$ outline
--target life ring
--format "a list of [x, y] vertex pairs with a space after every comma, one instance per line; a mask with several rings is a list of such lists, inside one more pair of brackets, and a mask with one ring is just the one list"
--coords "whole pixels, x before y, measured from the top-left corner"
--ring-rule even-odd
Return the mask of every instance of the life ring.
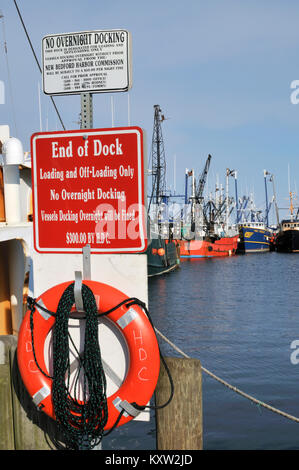
[[[122, 402], [127, 404], [136, 403], [141, 406], [145, 406], [152, 397], [158, 380], [160, 365], [160, 355], [156, 335], [147, 316], [140, 306], [124, 304], [106, 316], [115, 324], [124, 338], [127, 346], [129, 358], [129, 368], [122, 384], [111, 396], [107, 397], [108, 417], [105, 430], [112, 429], [122, 409]], [[34, 347], [36, 359], [34, 358], [30, 325], [30, 310], [27, 311], [20, 327], [17, 351], [18, 365], [22, 379], [27, 390], [36, 405], [51, 418], [55, 419], [55, 414], [51, 394], [52, 379], [45, 376], [37, 366], [37, 362], [42, 370], [50, 375], [47, 369], [44, 353], [44, 347], [46, 339], [55, 322], [55, 317], [46, 313], [42, 310], [37, 308], [34, 314]], [[125, 294], [115, 288], [99, 282], [84, 280], [83, 282], [92, 290], [99, 309], [99, 298], [100, 302], [99, 313], [107, 311], [129, 298]], [[60, 298], [65, 290], [73, 281], [59, 284], [46, 291], [36, 299], [36, 303], [44, 307], [51, 312], [56, 312]], [[117, 425], [118, 427], [132, 420], [134, 416], [125, 411]]]

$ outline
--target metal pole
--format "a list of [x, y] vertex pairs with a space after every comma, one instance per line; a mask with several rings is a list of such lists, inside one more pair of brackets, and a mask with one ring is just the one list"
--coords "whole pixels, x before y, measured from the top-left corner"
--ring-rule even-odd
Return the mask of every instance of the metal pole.
[[229, 210], [229, 204], [228, 187], [228, 180], [230, 171], [227, 167], [226, 174], [226, 232], [228, 232], [228, 228]]
[[185, 178], [185, 205], [189, 204], [188, 203], [188, 169], [186, 169]]
[[92, 94], [88, 93], [81, 93], [81, 129], [89, 129], [93, 128], [93, 103]]
[[277, 223], [277, 227], [281, 226], [280, 225], [279, 218], [278, 206], [277, 205], [276, 194], [274, 178], [274, 175], [271, 175], [271, 177], [273, 188], [274, 200], [275, 208]]
[[234, 171], [235, 181], [235, 190], [236, 206], [236, 222], [238, 225], [239, 221], [239, 210], [238, 199], [237, 182], [237, 171]]
[[[194, 224], [195, 220], [195, 198], [196, 190], [195, 183], [196, 185], [195, 177], [195, 173], [193, 168], [192, 170], [192, 177], [191, 182], [192, 180], [192, 187], [191, 185], [192, 190], [191, 197], [191, 224]], [[195, 231], [193, 229], [191, 228], [191, 231]], [[192, 227], [192, 225], [190, 226]]]
[[265, 194], [266, 210], [266, 224], [267, 228], [269, 226], [268, 213], [269, 210], [268, 205], [268, 200], [267, 187], [267, 183], [266, 178], [268, 173], [265, 169], [264, 172], [264, 176], [265, 190]]

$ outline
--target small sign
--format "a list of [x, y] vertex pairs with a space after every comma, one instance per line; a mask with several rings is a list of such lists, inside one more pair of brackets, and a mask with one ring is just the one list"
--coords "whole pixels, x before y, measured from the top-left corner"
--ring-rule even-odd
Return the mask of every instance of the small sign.
[[131, 35], [127, 30], [105, 30], [47, 35], [42, 40], [43, 78], [43, 92], [48, 95], [114, 92], [124, 92], [131, 88]]
[[33, 195], [34, 247], [39, 253], [73, 253], [82, 252], [83, 247], [89, 243], [92, 253], [143, 253], [147, 247], [144, 192], [144, 172], [143, 131], [138, 127], [123, 128], [78, 130], [49, 133], [36, 133], [31, 138]]

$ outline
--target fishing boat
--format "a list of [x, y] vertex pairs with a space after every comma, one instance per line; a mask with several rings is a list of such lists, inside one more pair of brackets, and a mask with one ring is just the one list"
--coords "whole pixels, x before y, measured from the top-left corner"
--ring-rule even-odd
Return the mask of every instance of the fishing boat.
[[[265, 195], [265, 210], [264, 215], [261, 210], [257, 210], [254, 203], [252, 194], [249, 198], [244, 197], [241, 202], [239, 207], [237, 207], [237, 219], [239, 234], [238, 253], [244, 254], [251, 253], [260, 253], [273, 251], [274, 230], [269, 225], [269, 214], [272, 203], [276, 211], [277, 223], [279, 223], [278, 218], [278, 211], [276, 201], [276, 196], [274, 180], [274, 175], [265, 170], [264, 171]], [[267, 179], [268, 175], [273, 187], [273, 194], [272, 201], [268, 204]], [[247, 212], [246, 210], [246, 206], [250, 200], [250, 206]]]
[[273, 235], [271, 231], [266, 227], [264, 222], [251, 222], [250, 221], [239, 225], [239, 234], [238, 253], [257, 253], [266, 252], [270, 250], [271, 239]]
[[[211, 160], [211, 155], [208, 155], [203, 171], [196, 184], [194, 170], [186, 172], [186, 187], [187, 185], [187, 176], [191, 177], [190, 216], [190, 228], [183, 227], [182, 233], [182, 237], [180, 241], [180, 254], [181, 258], [191, 258], [222, 257], [231, 256], [236, 254], [239, 235], [232, 225], [229, 224], [230, 207], [231, 201], [228, 196], [228, 171], [227, 174], [227, 192], [226, 197], [213, 200], [210, 198], [205, 204], [203, 196], [203, 192]], [[188, 200], [187, 195], [185, 200]], [[186, 195], [187, 190], [185, 186]]]
[[282, 220], [280, 224], [280, 228], [275, 238], [275, 245], [276, 251], [281, 252], [294, 253], [299, 252], [299, 225], [298, 210], [296, 215], [294, 217], [293, 195], [290, 191], [290, 218]]
[[291, 252], [296, 253], [294, 252], [299, 252], [299, 219], [286, 219], [281, 221], [281, 228], [277, 235], [275, 239], [275, 247], [278, 252], [286, 252], [290, 253]]
[[224, 237], [217, 239], [217, 238], [209, 240], [208, 239], [185, 241], [180, 241], [180, 254], [181, 258], [197, 258], [218, 257], [222, 257], [231, 256], [235, 254], [237, 250], [238, 240], [238, 235], [231, 237]]
[[179, 244], [174, 240], [169, 221], [167, 217], [167, 205], [168, 199], [166, 195], [166, 182], [165, 178], [166, 170], [166, 166], [164, 146], [161, 124], [165, 119], [163, 114], [159, 105], [154, 105], [154, 121], [151, 152], [152, 166], [151, 175], [152, 173], [152, 188], [149, 202], [148, 213], [148, 231], [149, 235], [148, 240], [147, 257], [148, 277], [155, 276], [168, 273], [176, 269], [180, 263], [180, 257]]
[[149, 241], [147, 251], [147, 255], [148, 277], [151, 277], [159, 275], [168, 273], [174, 270], [179, 266], [180, 252], [180, 245], [173, 240], [164, 239], [160, 236], [157, 238], [151, 238]]
[[33, 239], [32, 222], [31, 186], [31, 176], [30, 159], [27, 159], [27, 152], [24, 152], [22, 144], [18, 139], [10, 136], [8, 125], [0, 125], [0, 262], [0, 335], [11, 335], [17, 333], [26, 305], [26, 298], [31, 281], [31, 259]]

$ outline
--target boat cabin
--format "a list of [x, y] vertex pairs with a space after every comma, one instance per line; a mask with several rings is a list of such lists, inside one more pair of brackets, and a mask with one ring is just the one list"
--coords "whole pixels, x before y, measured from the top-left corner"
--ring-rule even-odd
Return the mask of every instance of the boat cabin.
[[247, 222], [239, 224], [238, 223], [239, 228], [250, 228], [261, 229], [265, 229], [265, 223], [263, 222]]
[[293, 220], [290, 219], [286, 220], [282, 220], [281, 225], [283, 231], [292, 230], [299, 230], [299, 220]]

